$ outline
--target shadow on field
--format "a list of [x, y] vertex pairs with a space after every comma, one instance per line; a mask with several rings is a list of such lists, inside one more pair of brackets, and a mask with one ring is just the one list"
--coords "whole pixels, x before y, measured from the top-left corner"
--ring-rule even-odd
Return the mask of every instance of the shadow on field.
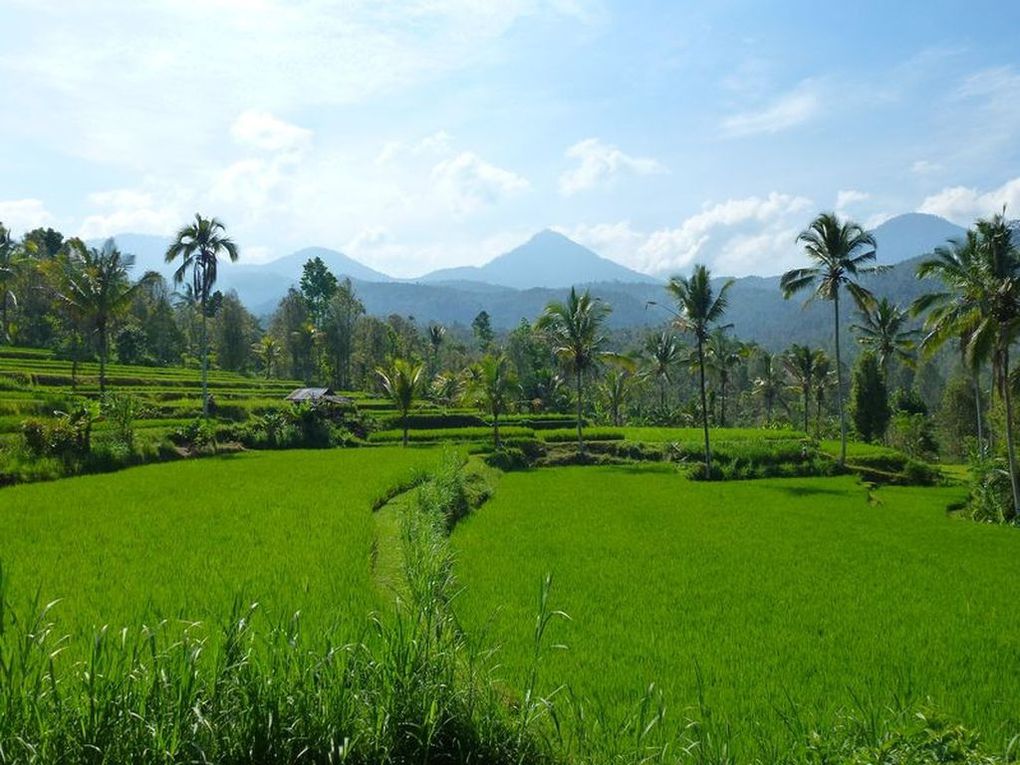
[[763, 488], [782, 493], [795, 497], [813, 496], [817, 495], [846, 496], [848, 492], [845, 490], [812, 486], [788, 486], [766, 485]]

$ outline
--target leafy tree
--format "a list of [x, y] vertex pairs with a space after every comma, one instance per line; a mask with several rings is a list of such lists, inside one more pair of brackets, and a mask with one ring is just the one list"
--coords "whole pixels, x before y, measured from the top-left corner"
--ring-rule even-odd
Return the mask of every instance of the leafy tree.
[[267, 379], [271, 378], [277, 366], [282, 355], [282, 349], [280, 343], [272, 336], [268, 334], [262, 336], [258, 342], [253, 346], [253, 352], [262, 368]]
[[403, 433], [403, 446], [408, 446], [408, 414], [420, 392], [424, 376], [424, 366], [409, 359], [395, 358], [388, 369], [378, 368], [376, 372], [380, 379], [384, 390], [400, 413]]
[[327, 309], [327, 305], [340, 286], [336, 276], [330, 271], [320, 257], [316, 257], [309, 260], [304, 264], [300, 281], [300, 290], [308, 305], [313, 323], [318, 327]]
[[20, 270], [27, 262], [27, 258], [24, 248], [11, 237], [9, 230], [0, 223], [0, 334], [0, 342], [11, 342], [9, 308], [17, 308], [17, 297], [14, 291], [14, 282]]
[[575, 386], [578, 452], [584, 455], [583, 426], [583, 382], [585, 375], [591, 374], [601, 361], [614, 355], [604, 350], [607, 340], [603, 332], [603, 325], [611, 310], [609, 306], [592, 297], [587, 290], [579, 296], [574, 287], [565, 302], [553, 301], [547, 305], [536, 326], [550, 338], [555, 356], [574, 379]]
[[516, 387], [517, 383], [512, 364], [504, 352], [486, 354], [466, 371], [466, 393], [468, 398], [482, 407], [492, 418], [494, 447], [499, 450], [502, 446], [499, 429], [499, 417], [508, 411], [512, 400], [512, 392]]
[[915, 314], [929, 311], [924, 324], [928, 332], [921, 345], [929, 354], [952, 338], [962, 343], [966, 366], [974, 373], [985, 363], [991, 362], [996, 386], [1004, 404], [1007, 455], [1013, 505], [1008, 521], [1020, 514], [1020, 476], [1018, 476], [1013, 424], [1012, 387], [1008, 382], [1010, 371], [1010, 350], [1020, 334], [1020, 254], [1013, 240], [1013, 230], [1002, 214], [980, 220], [965, 238], [938, 249], [918, 267], [918, 278], [933, 276], [941, 280], [946, 289], [920, 296], [911, 307]]
[[345, 279], [338, 286], [329, 300], [321, 319], [320, 331], [323, 345], [326, 351], [327, 367], [334, 387], [344, 390], [351, 388], [352, 358], [354, 350], [355, 330], [358, 318], [365, 313], [364, 306], [357, 296], [350, 279]]
[[788, 271], [781, 277], [780, 286], [785, 299], [805, 290], [813, 288], [811, 299], [824, 299], [833, 302], [834, 323], [835, 360], [841, 443], [839, 465], [845, 465], [847, 435], [846, 414], [843, 396], [842, 363], [840, 343], [840, 295], [844, 288], [860, 309], [865, 310], [875, 303], [872, 294], [857, 282], [859, 275], [879, 271], [880, 267], [869, 265], [876, 259], [876, 243], [873, 236], [853, 221], [841, 221], [835, 213], [822, 213], [798, 236], [797, 241], [804, 244], [805, 252], [813, 265]]
[[487, 311], [481, 310], [476, 316], [472, 322], [472, 329], [480, 348], [483, 352], [487, 351], [494, 338], [494, 334], [491, 325], [491, 320]]
[[427, 334], [428, 344], [430, 349], [431, 371], [434, 374], [439, 368], [439, 362], [440, 350], [446, 334], [446, 327], [441, 324], [434, 323], [429, 325]]
[[627, 401], [636, 385], [640, 382], [640, 379], [634, 372], [636, 366], [631, 359], [626, 359], [624, 363], [612, 363], [601, 384], [600, 389], [604, 401], [609, 411], [610, 420], [613, 425], [619, 427], [624, 423], [624, 412]]
[[118, 362], [122, 364], [139, 364], [144, 362], [148, 356], [147, 337], [143, 327], [134, 321], [124, 324], [116, 334], [115, 341]]
[[710, 271], [703, 265], [695, 265], [691, 277], [673, 276], [667, 284], [666, 289], [675, 302], [678, 327], [694, 335], [696, 342], [705, 454], [706, 478], [712, 477], [708, 406], [706, 388], [706, 347], [712, 327], [722, 320], [728, 306], [727, 293], [733, 283], [733, 279], [725, 282], [716, 294], [711, 284]]
[[819, 349], [816, 353], [815, 393], [816, 415], [815, 419], [816, 433], [820, 435], [822, 416], [829, 394], [839, 384], [835, 373], [831, 367], [831, 358], [823, 351]]
[[884, 297], [876, 303], [866, 307], [860, 311], [860, 323], [851, 325], [851, 329], [858, 333], [858, 341], [863, 347], [876, 355], [888, 386], [891, 379], [888, 374], [891, 360], [896, 359], [910, 366], [914, 359], [915, 338], [921, 334], [918, 330], [906, 327], [910, 315]]
[[866, 351], [861, 354], [854, 369], [851, 393], [851, 409], [856, 430], [862, 439], [867, 442], [882, 440], [888, 427], [891, 415], [887, 390], [883, 374], [876, 356], [871, 351]]
[[805, 346], [793, 344], [783, 356], [783, 364], [794, 385], [799, 391], [803, 398], [803, 431], [808, 433], [808, 425], [812, 386], [816, 383], [820, 373], [819, 364], [824, 355], [822, 351], [817, 351]]
[[754, 396], [762, 401], [765, 408], [765, 423], [771, 423], [773, 418], [773, 409], [777, 403], [784, 405], [783, 394], [785, 386], [782, 361], [781, 357], [766, 350], [758, 349], [756, 353], [757, 357], [757, 374], [753, 381], [752, 391]]
[[109, 349], [109, 334], [113, 321], [127, 309], [139, 284], [132, 284], [129, 278], [129, 271], [134, 262], [134, 256], [121, 254], [110, 238], [101, 249], [88, 248], [79, 240], [71, 240], [62, 255], [50, 261], [48, 266], [55, 295], [72, 319], [91, 329], [97, 337], [100, 368], [99, 379], [101, 395], [106, 393], [106, 367]]
[[190, 276], [191, 293], [201, 312], [202, 346], [202, 382], [203, 416], [207, 418], [209, 409], [208, 388], [209, 343], [207, 326], [208, 306], [217, 279], [219, 260], [226, 256], [232, 263], [238, 260], [238, 250], [236, 244], [227, 236], [224, 224], [216, 218], [206, 218], [196, 213], [194, 222], [181, 228], [177, 233], [165, 256], [166, 263], [180, 262], [173, 276], [174, 284], [181, 285]]
[[230, 292], [223, 299], [217, 316], [217, 355], [220, 366], [231, 371], [240, 372], [245, 370], [249, 362], [252, 341], [255, 334], [255, 320], [242, 304], [234, 292]]
[[673, 373], [676, 367], [680, 363], [682, 355], [682, 348], [671, 333], [665, 331], [649, 336], [645, 348], [651, 366], [646, 373], [647, 377], [655, 378], [658, 384], [660, 397], [660, 408], [665, 411], [667, 404], [667, 391], [673, 380]]
[[307, 304], [302, 295], [292, 287], [281, 300], [270, 322], [270, 333], [278, 339], [289, 362], [289, 373], [291, 377], [306, 381], [310, 380], [313, 370], [313, 339], [311, 320]]

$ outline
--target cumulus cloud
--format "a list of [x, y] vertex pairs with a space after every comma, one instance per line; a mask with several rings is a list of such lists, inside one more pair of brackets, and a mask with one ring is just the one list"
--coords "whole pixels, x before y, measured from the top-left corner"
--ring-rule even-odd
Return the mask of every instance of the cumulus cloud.
[[38, 227], [48, 226], [54, 224], [55, 218], [46, 208], [43, 202], [38, 199], [25, 199], [0, 201], [0, 222], [11, 231], [18, 235]]
[[173, 200], [159, 199], [149, 190], [123, 188], [96, 192], [88, 196], [89, 204], [99, 210], [85, 216], [77, 234], [84, 239], [98, 239], [125, 233], [156, 234], [167, 234], [181, 224], [183, 209]]
[[604, 142], [597, 138], [590, 138], [580, 141], [567, 149], [565, 156], [577, 161], [575, 166], [561, 174], [559, 181], [560, 192], [565, 195], [571, 195], [603, 184], [622, 174], [647, 175], [665, 172], [665, 167], [654, 158], [630, 156], [615, 146]]
[[267, 112], [254, 110], [247, 110], [237, 117], [231, 127], [231, 135], [237, 143], [248, 148], [274, 152], [286, 152], [303, 150], [311, 143], [312, 131], [282, 120]]
[[704, 262], [718, 274], [739, 276], [751, 273], [777, 273], [797, 262], [799, 252], [794, 240], [804, 225], [804, 215], [813, 203], [805, 197], [773, 192], [767, 196], [733, 199], [707, 206], [701, 211], [684, 219], [678, 227], [644, 231], [636, 230], [629, 221], [559, 228], [563, 233], [607, 256], [645, 273], [668, 275], [687, 270], [694, 262]]
[[976, 218], [988, 216], [1001, 211], [1005, 207], [1008, 215], [1015, 217], [1020, 216], [1020, 178], [1015, 178], [996, 188], [983, 192], [975, 188], [962, 186], [948, 187], [933, 195], [926, 197], [918, 207], [918, 211], [938, 215], [964, 226], [970, 226]]
[[415, 157], [444, 155], [450, 152], [453, 142], [453, 136], [445, 130], [439, 130], [418, 140], [409, 143], [402, 141], [386, 141], [376, 158], [376, 163], [382, 165], [388, 164], [403, 156]]
[[837, 210], [845, 210], [849, 207], [856, 204], [870, 199], [870, 194], [856, 190], [850, 189], [848, 190], [839, 190], [837, 193], [835, 206]]
[[493, 165], [471, 151], [465, 151], [435, 165], [431, 173], [434, 190], [440, 198], [445, 200], [451, 210], [460, 213], [468, 213], [491, 205], [505, 198], [525, 191], [531, 187], [529, 181], [512, 171]]
[[806, 122], [820, 113], [821, 102], [811, 83], [805, 81], [795, 89], [781, 96], [763, 108], [741, 112], [730, 116], [723, 120], [722, 127], [725, 134], [730, 137], [742, 137], [761, 134], [774, 134]]

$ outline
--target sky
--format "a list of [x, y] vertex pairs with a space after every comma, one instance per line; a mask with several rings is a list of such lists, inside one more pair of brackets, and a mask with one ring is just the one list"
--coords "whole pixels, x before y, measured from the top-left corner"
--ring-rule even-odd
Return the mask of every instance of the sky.
[[963, 225], [1006, 206], [1020, 216], [1020, 3], [1010, 0], [868, 2], [523, 0], [0, 0], [0, 94], [0, 221], [17, 232], [43, 225], [91, 239], [124, 233], [171, 234], [197, 212], [222, 218], [249, 263], [264, 262], [306, 246], [330, 246], [388, 274], [409, 278], [440, 267], [480, 264], [550, 227], [631, 268], [657, 275], [679, 273], [702, 261], [720, 275], [775, 274], [801, 261], [794, 239], [818, 211], [835, 210], [870, 227], [908, 210], [935, 213]]

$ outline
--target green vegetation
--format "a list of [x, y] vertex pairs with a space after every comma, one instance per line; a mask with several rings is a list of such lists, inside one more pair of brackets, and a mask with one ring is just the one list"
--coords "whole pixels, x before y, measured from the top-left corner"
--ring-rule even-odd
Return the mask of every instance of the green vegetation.
[[1020, 718], [1012, 701], [1020, 692], [1020, 654], [1011, 648], [1020, 623], [1009, 582], [1020, 547], [1020, 538], [1008, 530], [955, 522], [945, 516], [945, 506], [962, 498], [962, 489], [883, 488], [872, 494], [849, 478], [710, 484], [689, 482], [665, 466], [552, 469], [505, 475], [493, 500], [454, 532], [459, 576], [468, 585], [458, 610], [468, 627], [487, 628], [500, 647], [501, 677], [513, 687], [529, 674], [533, 649], [531, 627], [540, 585], [547, 572], [554, 576], [551, 604], [571, 617], [552, 626], [548, 641], [567, 648], [548, 651], [543, 658], [541, 689], [548, 694], [561, 683], [592, 705], [588, 715], [625, 715], [654, 682], [675, 723], [710, 710], [712, 731], [725, 731], [739, 762], [753, 755], [771, 763], [794, 744], [784, 714], [826, 730], [841, 710], [914, 708], [929, 699], [948, 714], [984, 732], [996, 748], [1020, 730]]

